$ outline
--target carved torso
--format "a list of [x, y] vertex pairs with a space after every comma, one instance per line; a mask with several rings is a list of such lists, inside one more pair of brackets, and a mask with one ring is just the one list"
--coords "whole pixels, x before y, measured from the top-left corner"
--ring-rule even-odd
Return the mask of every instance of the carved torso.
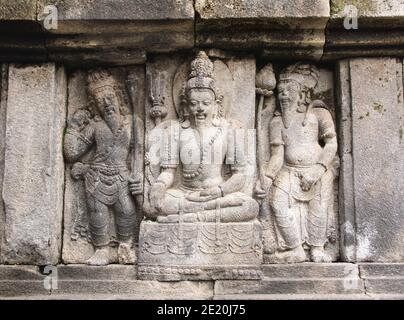
[[225, 159], [227, 147], [227, 129], [224, 127], [211, 127], [200, 131], [193, 128], [188, 128], [181, 131], [179, 145], [180, 160], [183, 168], [183, 186], [193, 189], [204, 189], [217, 186], [224, 181], [221, 172]]
[[[322, 152], [322, 148], [319, 143], [319, 125], [317, 116], [309, 111], [307, 117], [305, 113], [295, 113], [295, 114], [288, 128], [283, 125], [282, 132], [282, 136], [285, 146], [285, 160], [287, 164], [302, 166], [309, 166], [317, 163]], [[305, 126], [302, 124], [306, 116]]]
[[129, 117], [123, 117], [122, 126], [114, 132], [110, 128], [105, 121], [101, 120], [93, 122], [92, 128], [96, 147], [96, 152], [92, 162], [95, 164], [103, 164], [109, 166], [126, 166], [130, 150], [131, 128], [131, 122]]

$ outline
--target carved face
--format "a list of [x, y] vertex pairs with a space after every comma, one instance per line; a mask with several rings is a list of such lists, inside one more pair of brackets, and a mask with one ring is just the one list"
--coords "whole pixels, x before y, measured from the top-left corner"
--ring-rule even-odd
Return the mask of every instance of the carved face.
[[278, 91], [278, 97], [281, 107], [282, 111], [286, 109], [292, 108], [297, 105], [298, 99], [299, 101], [300, 93], [301, 89], [299, 84], [294, 81], [281, 81], [278, 85], [277, 89]]
[[197, 126], [211, 123], [213, 116], [216, 111], [216, 104], [215, 97], [214, 93], [210, 90], [204, 89], [191, 89], [188, 94], [188, 109], [189, 113], [194, 119]]
[[115, 115], [119, 115], [120, 113], [118, 100], [114, 90], [112, 87], [104, 87], [94, 91], [92, 94], [95, 100], [99, 113], [103, 118], [108, 117]]

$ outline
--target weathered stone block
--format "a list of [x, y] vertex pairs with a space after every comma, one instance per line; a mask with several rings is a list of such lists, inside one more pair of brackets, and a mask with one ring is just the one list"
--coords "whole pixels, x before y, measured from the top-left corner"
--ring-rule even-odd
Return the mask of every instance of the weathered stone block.
[[[345, 234], [345, 255], [348, 260], [396, 262], [404, 260], [404, 253], [401, 247], [404, 240], [403, 200], [404, 194], [404, 162], [403, 137], [402, 133], [404, 125], [402, 62], [394, 58], [370, 58], [368, 59], [353, 59], [339, 66], [344, 66], [340, 81], [345, 88], [342, 93], [341, 102], [342, 116], [341, 120], [342, 130], [345, 136], [343, 141], [352, 140], [352, 144], [345, 145], [343, 157], [343, 194], [347, 196], [348, 201], [345, 205], [345, 222], [342, 222], [342, 229]], [[351, 192], [353, 192], [353, 202], [349, 201]]]
[[[51, 59], [78, 64], [83, 56], [88, 62], [102, 61], [106, 63], [121, 64], [143, 63], [145, 51], [167, 51], [184, 48], [191, 48], [194, 43], [193, 31], [194, 25], [194, 15], [193, 2], [189, 0], [182, 0], [178, 1], [170, 0], [156, 2], [151, 0], [123, 0], [81, 1], [77, 0], [55, 1], [45, 1], [41, 0], [38, 7], [39, 19], [43, 19], [44, 15], [42, 13], [45, 6], [55, 4], [58, 10], [58, 28], [45, 31], [48, 33], [57, 34], [57, 37], [48, 37], [46, 43]], [[103, 51], [104, 58], [97, 55]], [[120, 53], [121, 57], [117, 57], [115, 52]]]
[[18, 0], [16, 1], [0, 0], [0, 20], [31, 20], [36, 21], [36, 10], [37, 0]]
[[45, 288], [44, 282], [45, 276], [41, 274], [38, 267], [30, 266], [0, 266], [0, 296], [2, 299], [6, 298], [17, 297], [26, 298], [30, 296], [35, 296], [42, 295], [46, 296], [50, 295], [50, 291]]
[[211, 0], [197, 0], [195, 6], [198, 17], [196, 23], [196, 42], [198, 46], [216, 47], [226, 49], [263, 49], [262, 54], [267, 57], [281, 57], [285, 55], [303, 58], [319, 59], [322, 54], [322, 48], [325, 41], [324, 32], [329, 16], [329, 2], [324, 0], [300, 1], [289, 1], [285, 2], [256, 0], [243, 1], [235, 0], [228, 2], [224, 5], [221, 1]]
[[81, 265], [70, 265], [66, 266], [58, 266], [57, 281], [58, 286], [56, 290], [52, 290], [52, 297], [64, 296], [77, 297], [89, 296], [109, 299], [117, 298], [146, 299], [210, 299], [213, 295], [213, 282], [190, 282], [186, 281], [173, 283], [163, 283], [155, 281], [141, 281], [137, 279], [137, 270], [132, 266], [112, 265], [104, 267], [89, 267]]
[[361, 276], [364, 280], [366, 288], [367, 293], [371, 295], [390, 294], [398, 294], [402, 295], [404, 292], [404, 264], [398, 263], [393, 264], [383, 263], [367, 263], [361, 264], [359, 266]]
[[66, 84], [64, 70], [50, 63], [38, 65], [10, 65], [8, 77], [7, 113], [6, 122], [3, 197], [5, 209], [5, 232], [1, 248], [1, 254], [4, 262], [11, 264], [56, 264], [60, 258], [63, 204], [64, 168], [62, 152], [62, 136], [65, 123], [66, 91]]
[[346, 264], [320, 264], [304, 263], [304, 264], [264, 266], [263, 269], [265, 276], [261, 281], [215, 281], [215, 297], [220, 298], [221, 296], [232, 297], [242, 296], [252, 298], [259, 298], [259, 296], [278, 295], [286, 294], [293, 295], [324, 295], [359, 294], [364, 293], [363, 281], [359, 278], [358, 267], [354, 265]]
[[[383, 0], [367, 0], [363, 1], [359, 0], [330, 0], [331, 19], [344, 18], [347, 14], [347, 6], [354, 6], [358, 11], [358, 17], [362, 23], [362, 21], [368, 23], [369, 19], [365, 19], [370, 17], [378, 18], [382, 18], [387, 19], [393, 22], [399, 21], [403, 22], [404, 12], [404, 8], [402, 0], [391, 0], [387, 1]], [[373, 23], [377, 22], [374, 19]]]
[[[403, 41], [404, 15], [404, 3], [400, 0], [368, 0], [364, 1], [358, 0], [333, 0], [330, 2], [331, 14], [326, 33], [326, 42], [323, 59], [326, 60], [333, 60], [347, 57], [376, 56], [402, 56], [404, 52], [402, 45]], [[351, 17], [355, 17], [355, 24]]]

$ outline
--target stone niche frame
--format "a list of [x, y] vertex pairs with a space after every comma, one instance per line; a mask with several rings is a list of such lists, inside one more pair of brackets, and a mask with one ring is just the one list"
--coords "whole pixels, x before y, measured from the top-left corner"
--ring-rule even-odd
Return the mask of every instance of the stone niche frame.
[[[143, 221], [141, 228], [141, 237], [139, 245], [139, 260], [138, 272], [141, 279], [154, 279], [166, 281], [189, 280], [228, 279], [255, 279], [260, 278], [259, 264], [262, 259], [260, 240], [261, 236], [260, 227], [258, 221], [247, 225], [240, 223], [223, 223], [216, 226], [215, 223], [177, 224], [159, 226], [150, 221]], [[213, 49], [206, 52], [215, 66], [214, 76], [216, 83], [224, 97], [223, 105], [227, 111], [225, 116], [241, 123], [245, 129], [244, 144], [244, 151], [247, 157], [248, 180], [243, 191], [248, 195], [252, 196], [253, 181], [255, 174], [255, 150], [251, 149], [255, 139], [255, 134], [247, 129], [254, 129], [255, 119], [255, 60], [253, 56], [221, 55]], [[158, 137], [152, 130], [157, 125], [178, 119], [174, 103], [178, 106], [180, 90], [187, 79], [189, 72], [189, 65], [195, 55], [191, 52], [185, 55], [157, 55], [152, 57], [146, 65], [147, 91], [149, 97], [146, 104], [146, 131], [145, 138], [147, 158], [149, 158], [148, 151], [152, 142]], [[201, 249], [204, 232], [215, 234], [220, 229], [220, 234], [230, 236], [240, 228], [251, 234], [252, 247], [251, 252], [243, 254], [232, 253], [229, 249], [230, 241], [227, 245], [226, 252], [222, 254], [214, 254], [205, 252]], [[197, 237], [194, 244], [195, 250], [194, 254], [177, 255], [171, 252], [169, 248], [173, 237], [178, 233], [191, 234]], [[150, 241], [153, 234], [161, 234], [162, 230], [168, 233], [165, 239], [169, 242], [168, 251], [163, 254], [152, 253], [144, 246], [150, 246]], [[145, 184], [144, 197], [146, 200], [149, 189], [160, 169], [150, 164], [145, 167]], [[154, 108], [151, 95], [157, 100], [163, 101], [165, 116], [156, 120], [149, 115]]]

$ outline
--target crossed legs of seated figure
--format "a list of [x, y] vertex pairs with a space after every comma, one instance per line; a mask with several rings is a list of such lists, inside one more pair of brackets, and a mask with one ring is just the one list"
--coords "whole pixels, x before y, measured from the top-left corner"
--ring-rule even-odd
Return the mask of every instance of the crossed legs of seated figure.
[[157, 222], [170, 223], [178, 222], [180, 219], [184, 222], [194, 222], [198, 221], [205, 222], [214, 222], [218, 220], [225, 223], [230, 222], [240, 222], [251, 221], [257, 217], [259, 208], [258, 203], [253, 199], [242, 193], [235, 193], [217, 199], [204, 201], [200, 198], [193, 198], [193, 193], [186, 193], [179, 190], [172, 191], [168, 190], [162, 205], [162, 215], [158, 217]]
[[109, 245], [110, 241], [109, 222], [109, 209], [112, 209], [115, 215], [116, 228], [119, 245], [118, 250], [118, 258], [120, 264], [131, 264], [135, 263], [136, 256], [133, 247], [133, 232], [136, 222], [135, 205], [133, 200], [129, 194], [125, 195], [121, 195], [119, 199], [111, 208], [98, 200], [91, 195], [87, 194], [87, 203], [89, 210], [89, 222], [92, 241], [95, 249], [95, 254], [86, 262], [90, 265], [109, 265]]

